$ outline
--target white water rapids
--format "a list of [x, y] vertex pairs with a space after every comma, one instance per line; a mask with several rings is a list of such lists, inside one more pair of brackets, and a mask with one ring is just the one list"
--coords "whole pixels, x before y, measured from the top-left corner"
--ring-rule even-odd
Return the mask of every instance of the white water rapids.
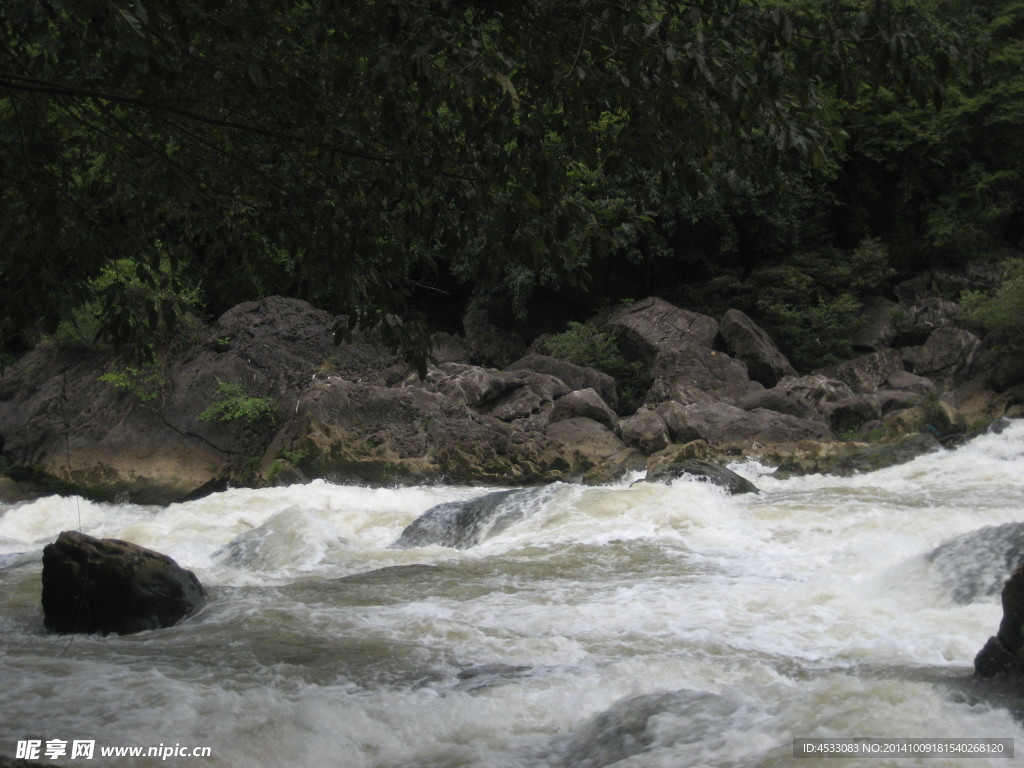
[[[89, 739], [99, 745], [198, 745], [212, 748], [206, 758], [115, 758], [112, 765], [547, 768], [830, 765], [1007, 766], [1006, 759], [793, 759], [793, 738], [1013, 738], [1024, 756], [1024, 729], [1005, 701], [972, 682], [973, 658], [1000, 622], [1001, 553], [961, 546], [954, 558], [925, 557], [945, 541], [990, 526], [1024, 521], [1024, 421], [1005, 430], [907, 464], [852, 478], [816, 476], [778, 480], [755, 465], [737, 465], [763, 492], [731, 497], [719, 488], [694, 481], [597, 487], [555, 485], [513, 497], [526, 506], [523, 518], [468, 550], [434, 546], [390, 549], [406, 525], [437, 504], [481, 496], [486, 490], [444, 487], [385, 489], [313, 484], [261, 490], [237, 489], [169, 507], [100, 504], [57, 496], [0, 507], [0, 752], [13, 757], [19, 739]], [[40, 598], [41, 549], [65, 529], [132, 541], [168, 554], [199, 577], [212, 595], [207, 606], [180, 626], [128, 636], [54, 636], [43, 631]], [[958, 582], [976, 595], [967, 604], [953, 599]], [[61, 759], [56, 765], [102, 765], [101, 760]]]

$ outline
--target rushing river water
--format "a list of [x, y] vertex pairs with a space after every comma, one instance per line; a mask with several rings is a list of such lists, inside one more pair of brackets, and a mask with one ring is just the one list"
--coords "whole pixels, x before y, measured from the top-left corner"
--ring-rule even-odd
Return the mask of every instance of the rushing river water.
[[[811, 477], [778, 480], [754, 464], [733, 467], [762, 488], [758, 495], [732, 496], [699, 481], [590, 487], [557, 485], [508, 496], [520, 518], [466, 550], [436, 545], [390, 549], [406, 525], [435, 505], [481, 496], [481, 489], [433, 487], [374, 489], [322, 483], [262, 490], [239, 489], [168, 507], [99, 504], [60, 496], [0, 507], [0, 753], [14, 756], [17, 740], [95, 740], [97, 758], [48, 761], [60, 765], [102, 765], [100, 746], [209, 746], [209, 758], [112, 758], [111, 765], [543, 768], [836, 765], [1006, 766], [1009, 759], [793, 759], [793, 738], [1013, 738], [1024, 756], [1024, 732], [1009, 700], [987, 695], [971, 678], [973, 657], [1001, 620], [998, 590], [1007, 574], [997, 536], [969, 538], [931, 554], [945, 542], [986, 527], [1024, 521], [1024, 421], [959, 448], [855, 478]], [[55, 636], [44, 633], [40, 606], [40, 550], [64, 528], [133, 541], [168, 554], [197, 574], [212, 594], [208, 606], [180, 626], [129, 636]]]

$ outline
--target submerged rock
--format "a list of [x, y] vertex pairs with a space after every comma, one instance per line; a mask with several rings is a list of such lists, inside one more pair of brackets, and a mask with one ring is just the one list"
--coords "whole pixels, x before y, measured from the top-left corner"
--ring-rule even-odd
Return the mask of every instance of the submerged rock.
[[[658, 748], [704, 742], [710, 734], [721, 733], [722, 723], [731, 721], [741, 707], [740, 703], [721, 695], [701, 691], [681, 690], [677, 691], [644, 694], [620, 700], [575, 731], [558, 750], [562, 756], [558, 764], [570, 768], [602, 768], [625, 761], [635, 765], [642, 764], [630, 760]], [[668, 723], [679, 724], [678, 728], [666, 728]], [[717, 736], [720, 741], [726, 742], [727, 736]]]
[[711, 461], [694, 459], [675, 463], [668, 463], [656, 464], [649, 469], [645, 480], [649, 481], [668, 482], [681, 476], [690, 476], [724, 488], [734, 495], [749, 493], [758, 493], [759, 489], [751, 482], [730, 469]]
[[403, 549], [432, 545], [448, 546], [460, 549], [469, 548], [502, 531], [521, 519], [531, 510], [530, 500], [536, 499], [538, 493], [533, 490], [507, 490], [490, 493], [470, 500], [443, 503], [428, 510], [404, 529], [398, 540], [392, 544], [391, 548]]
[[957, 537], [941, 545], [926, 555], [926, 559], [934, 565], [943, 581], [951, 588], [954, 600], [959, 603], [966, 604], [998, 594], [1008, 575], [1024, 562], [1024, 523], [1010, 523], [1002, 525], [985, 527]]
[[58, 633], [79, 633], [126, 634], [174, 625], [204, 605], [206, 595], [204, 588], [193, 573], [182, 568], [170, 557], [129, 542], [113, 539], [98, 539], [75, 531], [64, 531], [43, 552], [42, 601], [45, 628]]

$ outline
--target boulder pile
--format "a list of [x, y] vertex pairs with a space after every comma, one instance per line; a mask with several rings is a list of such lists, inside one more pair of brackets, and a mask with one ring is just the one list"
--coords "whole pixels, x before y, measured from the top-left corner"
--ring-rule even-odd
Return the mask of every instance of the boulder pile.
[[958, 306], [908, 289], [900, 304], [881, 297], [867, 305], [864, 324], [852, 340], [860, 355], [828, 369], [798, 373], [764, 330], [737, 308], [715, 319], [652, 297], [615, 308], [587, 321], [615, 339], [621, 351], [643, 371], [649, 386], [626, 411], [619, 382], [603, 372], [554, 358], [541, 337], [527, 347], [523, 338], [509, 339], [475, 307], [463, 334], [436, 334], [435, 362], [421, 379], [367, 331], [336, 347], [331, 331], [336, 319], [302, 301], [278, 297], [238, 305], [216, 320], [193, 342], [145, 376], [101, 350], [40, 347], [0, 372], [0, 465], [11, 479], [103, 499], [126, 498], [139, 503], [169, 503], [234, 485], [289, 483], [319, 477], [342, 483], [379, 484], [427, 483], [526, 485], [555, 481], [606, 482], [676, 455], [683, 444], [704, 446], [685, 458], [729, 460], [751, 455], [791, 472], [855, 472], [902, 460], [960, 439], [971, 425], [1023, 412], [1024, 370], [1015, 373], [971, 331], [958, 326]]

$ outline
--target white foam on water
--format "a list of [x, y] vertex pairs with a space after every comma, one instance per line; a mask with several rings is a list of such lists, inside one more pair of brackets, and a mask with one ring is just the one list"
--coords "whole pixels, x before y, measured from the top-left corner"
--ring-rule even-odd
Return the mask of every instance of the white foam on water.
[[[510, 497], [523, 511], [520, 519], [466, 551], [437, 546], [389, 549], [407, 525], [436, 504], [480, 497], [487, 490], [443, 487], [375, 489], [323, 483], [261, 490], [237, 489], [165, 508], [93, 503], [55, 496], [0, 508], [0, 554], [36, 553], [63, 528], [133, 541], [166, 553], [197, 573], [214, 594], [210, 606], [180, 627], [123, 638], [57, 638], [46, 635], [27, 601], [39, 569], [29, 558], [0, 571], [0, 586], [17, 597], [15, 609], [1, 617], [7, 643], [0, 651], [0, 680], [5, 686], [5, 723], [13, 738], [96, 738], [109, 744], [191, 742], [215, 747], [208, 765], [289, 765], [321, 762], [354, 767], [547, 766], [570, 764], [581, 734], [600, 733], [618, 768], [691, 765], [789, 766], [792, 738], [833, 736], [978, 737], [1024, 738], [1024, 732], [1004, 708], [965, 696], [943, 681], [970, 677], [973, 657], [999, 624], [998, 595], [960, 605], [925, 555], [947, 540], [982, 527], [1024, 520], [1024, 422], [1004, 431], [882, 471], [848, 478], [817, 476], [781, 479], [757, 464], [734, 465], [763, 491], [741, 496], [692, 480], [590, 487], [560, 484]], [[638, 751], [629, 752], [620, 731], [651, 702], [662, 707], [647, 723]]]

